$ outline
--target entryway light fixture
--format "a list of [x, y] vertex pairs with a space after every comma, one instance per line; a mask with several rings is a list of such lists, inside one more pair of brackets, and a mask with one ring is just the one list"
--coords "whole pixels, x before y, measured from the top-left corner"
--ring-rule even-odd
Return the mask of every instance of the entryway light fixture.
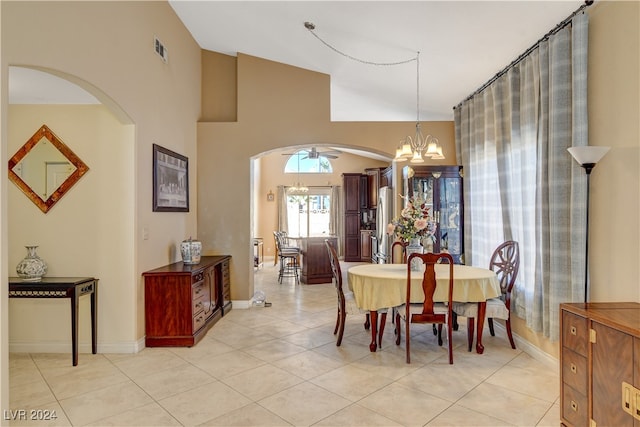
[[420, 63], [419, 58], [420, 52], [417, 52], [416, 61], [417, 78], [416, 82], [417, 86], [416, 93], [416, 107], [417, 113], [416, 132], [414, 137], [408, 136], [406, 138], [396, 150], [396, 155], [394, 159], [397, 162], [402, 162], [410, 159], [410, 163], [424, 163], [425, 157], [437, 160], [445, 159], [440, 145], [438, 139], [430, 135], [423, 136], [421, 129], [420, 118]]
[[305, 194], [309, 192], [309, 188], [303, 184], [300, 180], [300, 157], [303, 153], [299, 151], [295, 154], [297, 158], [297, 182], [294, 183], [294, 185], [287, 188], [287, 193], [292, 195], [296, 195]]
[[424, 157], [439, 160], [445, 159], [442, 149], [437, 138], [430, 135], [423, 136], [421, 129], [420, 118], [420, 81], [419, 58], [420, 52], [417, 52], [416, 57], [402, 61], [386, 63], [376, 62], [360, 59], [345, 53], [341, 51], [321, 38], [314, 31], [316, 25], [310, 22], [305, 22], [304, 25], [307, 30], [322, 43], [335, 52], [347, 58], [367, 65], [382, 66], [391, 66], [404, 64], [415, 61], [417, 66], [417, 84], [416, 95], [417, 111], [416, 132], [413, 138], [409, 136], [402, 140], [396, 151], [396, 155], [393, 161], [402, 162], [410, 159], [410, 163], [424, 163]]
[[589, 230], [589, 185], [590, 175], [592, 170], [605, 154], [609, 151], [610, 147], [598, 146], [579, 146], [577, 147], [571, 147], [567, 149], [577, 162], [585, 169], [587, 178], [586, 212], [585, 252], [584, 291], [584, 302], [588, 303], [589, 299], [588, 264]]

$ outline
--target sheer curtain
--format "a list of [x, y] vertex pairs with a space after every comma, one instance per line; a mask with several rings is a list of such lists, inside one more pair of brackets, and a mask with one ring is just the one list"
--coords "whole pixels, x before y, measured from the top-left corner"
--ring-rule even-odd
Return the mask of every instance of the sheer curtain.
[[539, 43], [529, 54], [483, 90], [465, 101], [454, 110], [458, 162], [464, 166], [465, 174], [464, 198], [465, 206], [465, 247], [467, 265], [487, 266], [494, 248], [503, 241], [511, 239], [519, 241], [521, 250], [521, 266], [514, 293], [516, 314], [525, 319], [529, 327], [554, 341], [558, 339], [559, 319], [558, 303], [583, 300], [586, 196], [586, 182], [583, 172], [567, 151], [567, 147], [587, 145], [586, 75], [588, 14], [580, 13], [566, 26]]

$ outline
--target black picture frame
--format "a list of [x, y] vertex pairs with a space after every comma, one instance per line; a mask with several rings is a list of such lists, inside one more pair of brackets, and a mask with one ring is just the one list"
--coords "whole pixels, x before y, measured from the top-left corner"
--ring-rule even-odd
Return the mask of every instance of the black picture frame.
[[189, 212], [189, 200], [188, 159], [189, 158], [153, 143], [153, 212]]

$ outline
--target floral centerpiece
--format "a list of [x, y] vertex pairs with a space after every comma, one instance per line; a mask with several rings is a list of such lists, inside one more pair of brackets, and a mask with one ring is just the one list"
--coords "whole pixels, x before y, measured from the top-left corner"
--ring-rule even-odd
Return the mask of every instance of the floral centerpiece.
[[407, 198], [406, 207], [402, 210], [400, 216], [392, 221], [387, 227], [387, 233], [391, 235], [395, 234], [396, 237], [405, 242], [426, 237], [430, 238], [433, 242], [435, 238], [436, 225], [429, 214], [429, 209], [426, 205], [425, 201], [419, 198]]

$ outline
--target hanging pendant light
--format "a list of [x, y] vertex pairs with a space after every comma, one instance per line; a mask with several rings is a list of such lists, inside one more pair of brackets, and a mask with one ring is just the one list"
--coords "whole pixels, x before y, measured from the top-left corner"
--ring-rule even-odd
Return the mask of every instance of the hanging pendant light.
[[297, 180], [293, 186], [288, 187], [287, 193], [293, 195], [302, 195], [308, 193], [309, 188], [303, 184], [300, 180], [300, 159], [301, 153], [299, 150], [296, 154], [297, 158]]
[[408, 136], [406, 138], [396, 150], [396, 155], [393, 161], [402, 162], [410, 159], [410, 163], [418, 164], [424, 162], [425, 157], [437, 160], [441, 160], [445, 158], [441, 147], [437, 138], [430, 135], [423, 136], [421, 129], [420, 118], [420, 83], [419, 58], [420, 52], [418, 52], [416, 58], [417, 79], [416, 104], [417, 113], [416, 132], [414, 137]]

